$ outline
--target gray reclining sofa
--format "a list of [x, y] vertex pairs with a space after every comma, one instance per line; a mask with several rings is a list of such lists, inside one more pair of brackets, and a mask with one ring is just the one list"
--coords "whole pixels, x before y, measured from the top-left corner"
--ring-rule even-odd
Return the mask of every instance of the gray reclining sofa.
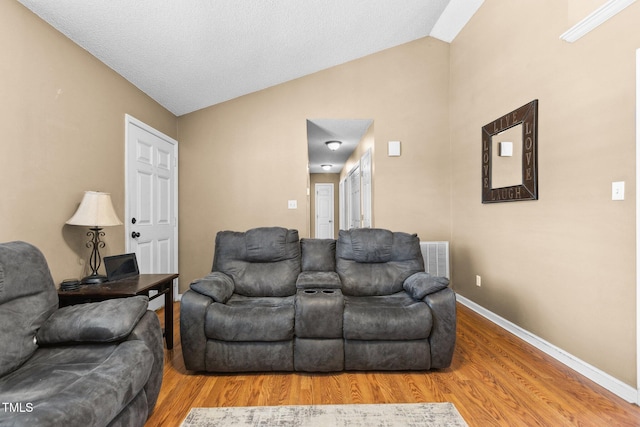
[[59, 309], [57, 292], [44, 257], [38, 249], [24, 242], [0, 243], [0, 403], [0, 426], [143, 426], [155, 405], [162, 382], [164, 356], [161, 328], [157, 314], [147, 310], [148, 298], [144, 296], [71, 306]]
[[455, 294], [448, 286], [448, 279], [425, 274], [418, 236], [379, 229], [359, 229], [340, 231], [339, 239], [299, 239], [297, 231], [276, 227], [251, 229], [246, 232], [221, 231], [216, 237], [213, 269], [209, 275], [193, 282], [181, 301], [180, 327], [183, 356], [187, 370], [216, 372], [279, 371], [329, 372], [345, 370], [424, 370], [445, 368], [450, 365], [455, 344], [456, 322]]

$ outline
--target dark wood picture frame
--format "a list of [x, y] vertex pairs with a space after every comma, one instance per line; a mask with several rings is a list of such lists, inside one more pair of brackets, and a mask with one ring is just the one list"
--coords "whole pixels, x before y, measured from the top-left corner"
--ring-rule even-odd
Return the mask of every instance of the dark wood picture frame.
[[[491, 203], [528, 200], [538, 200], [537, 129], [538, 100], [534, 100], [482, 127], [482, 203]], [[492, 175], [493, 137], [506, 130], [522, 123], [522, 184], [496, 188], [492, 187]]]

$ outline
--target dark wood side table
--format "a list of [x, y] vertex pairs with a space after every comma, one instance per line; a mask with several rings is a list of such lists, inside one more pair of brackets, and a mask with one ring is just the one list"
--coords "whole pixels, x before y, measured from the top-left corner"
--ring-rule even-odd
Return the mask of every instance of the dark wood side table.
[[121, 298], [139, 295], [144, 295], [149, 296], [149, 291], [154, 290], [159, 292], [149, 299], [154, 299], [162, 295], [165, 295], [165, 329], [164, 333], [167, 349], [173, 349], [173, 280], [180, 276], [177, 274], [140, 274], [140, 275], [116, 281], [105, 282], [98, 285], [81, 285], [79, 289], [70, 291], [64, 291], [58, 290], [59, 303], [60, 307], [76, 304], [101, 301], [116, 298]]

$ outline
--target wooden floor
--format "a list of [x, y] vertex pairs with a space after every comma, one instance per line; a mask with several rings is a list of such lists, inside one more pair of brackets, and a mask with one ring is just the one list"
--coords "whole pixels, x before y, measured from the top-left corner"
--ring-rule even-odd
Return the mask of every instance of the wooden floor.
[[[194, 374], [186, 371], [183, 363], [179, 335], [179, 304], [174, 305], [175, 319], [175, 348], [171, 351], [165, 350], [164, 378], [158, 403], [146, 426], [179, 426], [191, 407], [383, 403], [453, 402], [469, 426], [640, 426], [640, 408], [621, 399], [463, 306], [458, 305], [457, 344], [452, 366], [446, 370], [427, 372], [346, 372], [331, 374], [284, 373], [243, 375]], [[159, 311], [161, 322], [164, 317]]]

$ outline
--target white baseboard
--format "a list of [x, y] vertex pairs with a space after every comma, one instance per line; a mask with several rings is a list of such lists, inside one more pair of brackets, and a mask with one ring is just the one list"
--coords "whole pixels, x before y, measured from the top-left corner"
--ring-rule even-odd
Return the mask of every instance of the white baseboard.
[[577, 372], [625, 400], [631, 403], [637, 403], [638, 395], [638, 391], [631, 386], [615, 378], [601, 370], [591, 365], [537, 336], [492, 312], [472, 301], [460, 295], [456, 295], [457, 301], [528, 343], [540, 350]]

